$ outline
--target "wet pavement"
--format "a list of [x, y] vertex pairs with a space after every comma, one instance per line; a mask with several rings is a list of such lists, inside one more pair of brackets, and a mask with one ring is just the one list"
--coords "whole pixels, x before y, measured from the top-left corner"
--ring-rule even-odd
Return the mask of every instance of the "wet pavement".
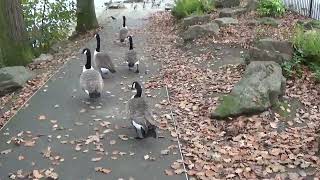
[[[109, 10], [100, 15], [99, 22], [104, 27], [100, 33], [101, 39], [101, 52], [109, 52], [117, 68], [117, 72], [108, 76], [104, 81], [104, 92], [99, 100], [93, 101], [88, 99], [87, 95], [79, 88], [79, 78], [85, 58], [80, 53], [81, 49], [79, 49], [79, 55], [67, 63], [27, 102], [26, 106], [19, 111], [0, 132], [0, 179], [9, 179], [8, 174], [22, 170], [22, 174], [43, 169], [53, 168], [61, 180], [104, 179], [150, 180], [185, 179], [185, 174], [170, 176], [165, 175], [165, 169], [170, 169], [170, 165], [181, 157], [176, 139], [172, 138], [168, 132], [160, 131], [162, 138], [156, 139], [151, 138], [140, 140], [135, 140], [135, 130], [127, 127], [131, 125], [127, 119], [126, 108], [126, 102], [134, 93], [128, 88], [134, 80], [143, 83], [158, 72], [160, 65], [143, 52], [143, 48], [148, 45], [146, 41], [147, 36], [134, 36], [135, 46], [140, 58], [140, 75], [130, 71], [124, 61], [124, 55], [128, 47], [119, 46], [115, 41], [118, 37], [117, 33], [121, 24], [121, 16], [126, 15], [128, 19], [128, 27], [132, 29], [142, 27], [147, 23], [146, 18], [151, 11], [156, 11], [156, 9], [149, 10], [135, 10], [129, 8], [121, 10]], [[166, 88], [147, 90], [148, 100], [156, 118], [170, 112], [160, 111], [155, 106], [168, 98]], [[94, 38], [87, 45], [93, 52], [96, 42]], [[97, 167], [105, 168], [106, 172], [98, 172]], [[110, 15], [117, 17], [118, 21], [111, 21]], [[167, 154], [160, 152], [163, 150], [169, 150]]]

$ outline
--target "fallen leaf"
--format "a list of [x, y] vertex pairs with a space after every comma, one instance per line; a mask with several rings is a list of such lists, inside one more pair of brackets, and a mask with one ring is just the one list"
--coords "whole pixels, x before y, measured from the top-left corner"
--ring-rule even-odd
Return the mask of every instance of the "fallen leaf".
[[165, 174], [169, 176], [173, 176], [174, 174], [172, 170], [167, 170], [166, 168], [165, 173]]
[[107, 129], [103, 131], [103, 134], [105, 134], [109, 133], [113, 131], [112, 129]]
[[76, 151], [80, 151], [81, 149], [80, 144], [77, 144], [75, 148]]
[[112, 145], [116, 144], [116, 141], [114, 140], [110, 140], [109, 144], [110, 142], [110, 145]]
[[177, 168], [178, 170], [181, 166], [181, 164], [177, 162], [173, 162], [173, 164], [171, 164], [171, 167], [176, 170]]
[[25, 141], [24, 144], [24, 146], [29, 147], [33, 147], [35, 145], [35, 141], [33, 140], [28, 140], [30, 141]]
[[13, 149], [6, 149], [8, 150], [4, 150], [0, 152], [0, 154], [6, 155], [7, 154], [13, 151], [11, 150]]
[[96, 162], [101, 160], [103, 158], [101, 157], [95, 157], [97, 158], [92, 158], [91, 161]]
[[18, 160], [24, 160], [26, 158], [24, 156], [20, 155], [18, 156]]
[[33, 174], [34, 178], [39, 179], [43, 178], [44, 176], [41, 174], [40, 173], [38, 170], [33, 170]]
[[276, 129], [278, 126], [276, 122], [270, 122], [270, 126], [274, 129]]
[[80, 126], [82, 126], [84, 124], [80, 122], [75, 122], [75, 125]]
[[108, 174], [112, 172], [112, 170], [107, 168], [99, 167], [95, 167], [95, 171], [98, 172], [105, 173], [103, 174]]
[[147, 154], [147, 155], [144, 156], [144, 159], [147, 160], [151, 157]]
[[165, 149], [167, 150], [161, 150], [161, 155], [168, 155], [169, 154], [169, 150]]
[[120, 139], [125, 140], [123, 141], [127, 141], [128, 140], [128, 136], [126, 135], [118, 135]]
[[46, 118], [46, 116], [44, 115], [40, 115], [38, 118], [38, 120], [45, 120]]
[[180, 174], [184, 172], [184, 169], [176, 169], [174, 172], [179, 175]]

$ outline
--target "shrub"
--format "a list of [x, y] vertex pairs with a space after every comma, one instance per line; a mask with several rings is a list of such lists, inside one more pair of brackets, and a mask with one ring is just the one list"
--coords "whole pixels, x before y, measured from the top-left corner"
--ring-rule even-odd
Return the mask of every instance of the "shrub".
[[172, 13], [175, 17], [179, 19], [184, 18], [193, 14], [203, 14], [212, 10], [214, 6], [214, 1], [212, 0], [176, 0], [175, 5], [175, 6], [172, 11]]
[[283, 2], [283, 0], [259, 0], [257, 12], [262, 16], [272, 16], [276, 17], [281, 16], [285, 13], [285, 6]]
[[295, 34], [293, 38], [293, 44], [295, 48], [296, 52], [296, 54], [291, 62], [287, 62], [283, 65], [284, 71], [290, 74], [294, 72], [299, 72], [301, 69], [301, 64], [304, 64], [308, 66], [314, 73], [315, 77], [318, 82], [320, 82], [320, 32], [316, 30], [311, 30], [305, 31], [301, 26], [297, 26]]
[[299, 25], [296, 29], [296, 31], [293, 39], [293, 43], [297, 51], [298, 50], [304, 56], [310, 60], [312, 60], [319, 61], [319, 63], [320, 65], [320, 60], [319, 60], [320, 56], [320, 32], [316, 30], [310, 30], [305, 32], [303, 28], [300, 26]]
[[295, 53], [292, 59], [289, 61], [284, 62], [282, 65], [283, 72], [286, 77], [294, 77], [296, 76], [301, 77], [302, 73], [302, 67], [301, 65], [303, 61], [303, 59], [299, 54]]

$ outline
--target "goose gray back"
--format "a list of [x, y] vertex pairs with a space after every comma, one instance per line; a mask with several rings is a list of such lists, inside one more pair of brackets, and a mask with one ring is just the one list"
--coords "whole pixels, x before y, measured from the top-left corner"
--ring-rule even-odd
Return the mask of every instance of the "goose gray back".
[[87, 60], [85, 67], [85, 71], [82, 72], [80, 76], [80, 86], [84, 92], [88, 94], [90, 98], [96, 98], [100, 97], [103, 89], [103, 81], [101, 75], [96, 70], [92, 69], [91, 64], [91, 54], [89, 49], [87, 48], [86, 47], [83, 51], [83, 54], [86, 54]]
[[97, 46], [94, 52], [94, 61], [95, 67], [100, 73], [103, 78], [105, 78], [104, 73], [105, 75], [106, 70], [112, 72], [110, 73], [114, 73], [116, 72], [115, 67], [111, 59], [111, 58], [108, 53], [104, 52], [100, 52], [100, 36], [97, 32], [95, 35], [95, 37], [97, 42]]

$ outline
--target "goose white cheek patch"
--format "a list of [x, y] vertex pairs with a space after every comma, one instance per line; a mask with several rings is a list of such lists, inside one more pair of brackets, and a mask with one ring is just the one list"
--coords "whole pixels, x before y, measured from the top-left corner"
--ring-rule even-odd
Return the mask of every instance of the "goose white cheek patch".
[[87, 90], [84, 91], [89, 95], [89, 91]]
[[139, 62], [138, 60], [135, 64], [135, 65], [139, 65], [140, 60]]

